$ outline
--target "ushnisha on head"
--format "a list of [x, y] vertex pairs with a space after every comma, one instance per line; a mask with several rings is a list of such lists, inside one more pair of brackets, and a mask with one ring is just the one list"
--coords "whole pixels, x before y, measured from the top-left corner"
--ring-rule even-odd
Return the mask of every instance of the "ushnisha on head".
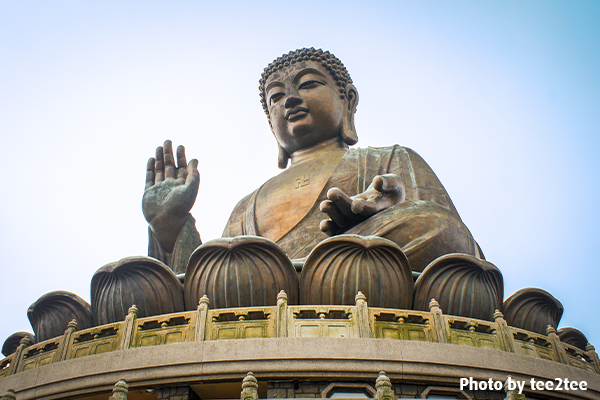
[[262, 74], [259, 87], [261, 102], [279, 146], [279, 167], [285, 168], [290, 155], [298, 150], [308, 148], [322, 141], [337, 137], [347, 145], [354, 145], [358, 140], [354, 127], [354, 115], [358, 101], [358, 94], [350, 76], [341, 61], [328, 51], [311, 48], [303, 48], [285, 54], [275, 60], [265, 68]]

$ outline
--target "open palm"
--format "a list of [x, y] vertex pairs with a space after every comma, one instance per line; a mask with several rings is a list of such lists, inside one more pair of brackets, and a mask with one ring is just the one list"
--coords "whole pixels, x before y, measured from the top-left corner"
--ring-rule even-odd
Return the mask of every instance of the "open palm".
[[185, 222], [197, 196], [200, 178], [197, 168], [197, 160], [186, 161], [185, 150], [183, 146], [177, 147], [177, 166], [174, 160], [171, 141], [167, 140], [163, 146], [159, 146], [156, 151], [156, 157], [148, 160], [146, 175], [146, 184], [142, 204], [143, 213], [153, 232], [161, 244], [168, 250], [172, 249], [179, 233]]

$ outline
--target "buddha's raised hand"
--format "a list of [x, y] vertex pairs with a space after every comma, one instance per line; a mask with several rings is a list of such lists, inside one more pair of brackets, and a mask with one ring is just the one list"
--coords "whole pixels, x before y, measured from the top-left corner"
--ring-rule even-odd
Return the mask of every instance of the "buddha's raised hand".
[[142, 205], [143, 214], [157, 239], [167, 251], [172, 251], [176, 240], [188, 216], [197, 196], [200, 178], [197, 168], [198, 161], [194, 159], [187, 163], [185, 153], [185, 149], [182, 145], [177, 148], [177, 165], [175, 165], [171, 141], [167, 140], [164, 144], [156, 149], [156, 157], [148, 160], [146, 175], [146, 182]]
[[349, 229], [377, 213], [404, 201], [405, 197], [405, 189], [398, 175], [392, 174], [375, 176], [371, 184], [366, 191], [355, 196], [350, 197], [341, 190], [335, 187], [330, 189], [327, 194], [328, 200], [324, 200], [320, 205], [320, 210], [327, 214], [328, 219], [322, 220], [320, 224], [320, 230], [331, 236], [345, 231]]

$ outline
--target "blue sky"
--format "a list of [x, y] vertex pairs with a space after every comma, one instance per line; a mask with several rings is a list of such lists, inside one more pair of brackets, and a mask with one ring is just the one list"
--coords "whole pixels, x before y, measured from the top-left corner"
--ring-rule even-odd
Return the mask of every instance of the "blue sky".
[[330, 50], [345, 63], [361, 96], [356, 119], [360, 147], [399, 144], [415, 149], [434, 169], [488, 259], [503, 271], [506, 297], [522, 287], [540, 287], [552, 293], [566, 307], [560, 326], [573, 326], [583, 331], [593, 345], [600, 346], [598, 302], [600, 160], [597, 154], [600, 136], [600, 5], [594, 1], [412, 2], [312, 2], [294, 3], [252, 2], [7, 2], [0, 2], [0, 133], [4, 149], [0, 204], [0, 241], [3, 317], [0, 340], [17, 330], [31, 330], [26, 317], [27, 307], [46, 291], [67, 289], [88, 300], [92, 274], [103, 265], [126, 256], [147, 253], [147, 228], [140, 208], [146, 160], [166, 138], [187, 146], [189, 158], [198, 157], [201, 176], [200, 194], [193, 211], [203, 241], [219, 237], [236, 202], [277, 172], [276, 145], [260, 105], [257, 88], [261, 71], [272, 59], [295, 48], [312, 46]]

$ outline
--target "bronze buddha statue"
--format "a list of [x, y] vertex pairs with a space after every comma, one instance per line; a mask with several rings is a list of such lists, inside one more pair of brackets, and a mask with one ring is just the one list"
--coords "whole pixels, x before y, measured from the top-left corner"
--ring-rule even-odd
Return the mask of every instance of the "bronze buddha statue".
[[[320, 242], [330, 236], [342, 233], [382, 236], [398, 244], [407, 256], [413, 271], [421, 271], [434, 259], [447, 253], [464, 253], [483, 259], [481, 251], [467, 228], [461, 220], [448, 194], [432, 170], [418, 154], [411, 150], [397, 145], [383, 148], [348, 149], [359, 140], [354, 125], [354, 116], [358, 102], [358, 93], [344, 65], [331, 53], [311, 48], [293, 51], [273, 61], [262, 74], [259, 90], [262, 104], [279, 147], [279, 167], [284, 170], [240, 201], [233, 211], [223, 233], [224, 237], [252, 235], [268, 238], [283, 248], [292, 259], [304, 258]], [[185, 272], [188, 256], [201, 243], [193, 219], [189, 213], [197, 194], [199, 179], [196, 160], [187, 163], [184, 147], [178, 146], [175, 163], [170, 140], [148, 162], [146, 185], [142, 208], [150, 227], [149, 254], [166, 263], [178, 273]]]
[[239, 201], [229, 219], [221, 238], [202, 244], [190, 212], [198, 192], [200, 178], [196, 160], [187, 161], [184, 146], [179, 146], [174, 157], [171, 141], [166, 141], [148, 162], [142, 208], [149, 225], [149, 257], [131, 257], [103, 266], [93, 275], [91, 289], [91, 306], [75, 295], [56, 292], [43, 296], [28, 311], [37, 335], [44, 331], [60, 334], [64, 315], [92, 321], [95, 326], [123, 320], [134, 303], [139, 317], [196, 309], [206, 294], [213, 308], [226, 308], [274, 305], [282, 295], [292, 304], [313, 305], [354, 304], [358, 292], [371, 307], [428, 311], [432, 304], [450, 314], [493, 321], [498, 310], [505, 312], [511, 325], [540, 332], [548, 325], [557, 326], [563, 311], [560, 302], [542, 289], [523, 289], [502, 303], [504, 288], [502, 275], [497, 267], [487, 261], [459, 215], [444, 187], [424, 160], [413, 150], [396, 145], [382, 148], [348, 148], [359, 141], [353, 122], [359, 95], [344, 65], [330, 52], [304, 48], [281, 56], [265, 69], [260, 80], [260, 99], [279, 148], [278, 162], [282, 172]]

